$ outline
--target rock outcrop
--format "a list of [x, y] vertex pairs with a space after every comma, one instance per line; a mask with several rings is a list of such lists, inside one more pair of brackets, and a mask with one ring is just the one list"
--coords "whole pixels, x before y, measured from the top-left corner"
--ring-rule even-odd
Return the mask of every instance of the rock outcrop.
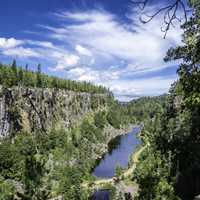
[[82, 118], [85, 114], [102, 106], [106, 106], [107, 99], [110, 94], [93, 94], [80, 92], [76, 92], [58, 89], [38, 88], [12, 87], [14, 88], [4, 88], [0, 86], [0, 137], [10, 136], [20, 131], [25, 131], [29, 132], [40, 131], [46, 132], [52, 128], [68, 128], [72, 126], [75, 122]]

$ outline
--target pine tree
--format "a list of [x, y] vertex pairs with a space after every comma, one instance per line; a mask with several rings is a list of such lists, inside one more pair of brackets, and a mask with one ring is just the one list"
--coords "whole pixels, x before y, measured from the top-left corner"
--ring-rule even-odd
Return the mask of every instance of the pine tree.
[[18, 84], [19, 82], [21, 86], [22, 85], [24, 84], [24, 73], [22, 68], [20, 68], [18, 74]]
[[42, 65], [38, 64], [37, 71], [37, 85], [36, 83], [37, 87], [42, 87], [42, 83], [41, 70], [41, 66]]
[[13, 71], [17, 71], [17, 69], [16, 60], [14, 59], [11, 66]]
[[28, 72], [28, 64], [26, 64], [25, 69], [26, 72]]
[[14, 59], [11, 66], [12, 72], [12, 81], [11, 85], [17, 85], [18, 83], [18, 78], [17, 67], [16, 60]]

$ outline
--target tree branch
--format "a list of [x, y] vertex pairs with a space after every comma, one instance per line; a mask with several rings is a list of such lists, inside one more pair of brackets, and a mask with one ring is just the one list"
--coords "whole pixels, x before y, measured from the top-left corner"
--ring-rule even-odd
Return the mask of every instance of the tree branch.
[[[177, 21], [181, 24], [182, 20], [180, 17], [177, 17], [177, 12], [180, 10], [183, 14], [184, 18], [184, 22], [183, 23], [187, 22], [187, 13], [192, 11], [193, 10], [188, 10], [187, 11], [186, 6], [183, 1], [184, 0], [174, 0], [174, 2], [164, 7], [158, 9], [154, 14], [150, 15], [144, 12], [142, 14], [140, 17], [140, 21], [143, 23], [147, 23], [151, 21], [160, 14], [162, 14], [163, 12], [164, 18], [164, 27], [161, 27], [161, 31], [164, 32], [164, 38], [166, 38], [167, 34], [171, 27], [171, 26], [174, 27], [174, 22]], [[132, 0], [134, 4], [139, 5], [140, 9], [143, 10], [147, 7], [151, 0], [146, 0], [136, 1]], [[149, 19], [144, 19], [142, 15], [143, 15]]]

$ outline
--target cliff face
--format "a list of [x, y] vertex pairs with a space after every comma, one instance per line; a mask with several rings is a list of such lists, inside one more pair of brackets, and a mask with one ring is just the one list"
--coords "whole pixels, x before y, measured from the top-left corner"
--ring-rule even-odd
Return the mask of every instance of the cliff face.
[[4, 137], [9, 136], [20, 131], [26, 131], [31, 132], [39, 130], [45, 132], [52, 128], [69, 128], [85, 114], [102, 106], [106, 106], [108, 94], [93, 94], [77, 92], [67, 91], [68, 90], [41, 88], [26, 88], [22, 87], [4, 88], [0, 86], [0, 137]]

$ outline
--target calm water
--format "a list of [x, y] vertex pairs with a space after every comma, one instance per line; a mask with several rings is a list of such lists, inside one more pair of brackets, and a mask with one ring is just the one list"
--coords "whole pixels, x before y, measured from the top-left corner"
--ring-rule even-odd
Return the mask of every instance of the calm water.
[[94, 192], [92, 196], [91, 196], [89, 200], [109, 200], [109, 191], [107, 190], [99, 190], [95, 192]]
[[115, 170], [117, 165], [122, 166], [120, 167], [125, 168], [128, 166], [128, 162], [130, 157], [134, 151], [136, 147], [140, 142], [138, 138], [137, 139], [137, 134], [140, 130], [140, 127], [134, 127], [132, 131], [125, 135], [119, 136], [112, 140], [109, 144], [109, 152], [105, 154], [105, 156], [101, 159], [99, 163], [94, 170], [92, 174], [97, 177], [102, 178], [112, 178], [115, 174]]

